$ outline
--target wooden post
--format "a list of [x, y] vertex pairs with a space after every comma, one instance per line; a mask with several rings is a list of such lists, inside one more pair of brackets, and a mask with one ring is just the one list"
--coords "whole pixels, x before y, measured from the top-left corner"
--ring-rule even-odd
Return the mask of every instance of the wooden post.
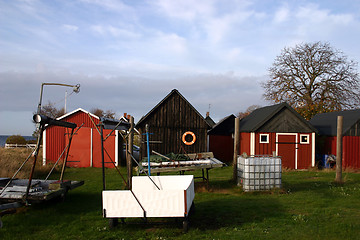
[[235, 118], [234, 138], [234, 145], [233, 162], [233, 179], [236, 183], [237, 179], [237, 159], [239, 150], [240, 138], [240, 118], [238, 117], [239, 118]]
[[103, 191], [107, 190], [106, 189], [106, 182], [105, 171], [105, 167], [104, 150], [104, 145], [103, 130], [104, 126], [102, 122], [100, 122], [100, 131], [101, 147], [101, 151], [102, 167], [102, 173], [103, 187]]
[[343, 122], [343, 116], [338, 116], [337, 119], [337, 135], [336, 160], [336, 175], [335, 182], [341, 183], [342, 181], [342, 140]]
[[126, 162], [127, 168], [128, 186], [129, 190], [133, 189], [132, 188], [132, 171], [133, 167], [132, 163], [132, 159], [131, 155], [133, 155], [133, 147], [134, 123], [134, 119], [132, 115], [130, 118], [130, 127], [129, 131], [130, 131], [126, 148]]

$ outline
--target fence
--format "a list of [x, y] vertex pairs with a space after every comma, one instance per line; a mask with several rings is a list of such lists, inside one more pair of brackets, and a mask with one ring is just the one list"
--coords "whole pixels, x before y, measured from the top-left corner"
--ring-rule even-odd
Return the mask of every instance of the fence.
[[7, 144], [6, 142], [5, 147], [6, 148], [29, 148], [34, 149], [36, 146], [36, 144]]

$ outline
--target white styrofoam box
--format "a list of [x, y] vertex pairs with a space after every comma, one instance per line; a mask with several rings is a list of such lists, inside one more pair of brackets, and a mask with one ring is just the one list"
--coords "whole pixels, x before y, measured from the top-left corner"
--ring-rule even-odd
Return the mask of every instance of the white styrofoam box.
[[103, 208], [107, 218], [144, 217], [143, 207], [146, 212], [146, 217], [183, 217], [188, 214], [195, 196], [193, 175], [182, 175], [180, 176], [151, 176], [152, 179], [160, 189], [159, 191], [152, 181], [146, 176], [134, 176], [132, 179], [132, 190], [134, 195], [128, 190], [111, 190], [103, 191], [102, 195], [103, 199]]

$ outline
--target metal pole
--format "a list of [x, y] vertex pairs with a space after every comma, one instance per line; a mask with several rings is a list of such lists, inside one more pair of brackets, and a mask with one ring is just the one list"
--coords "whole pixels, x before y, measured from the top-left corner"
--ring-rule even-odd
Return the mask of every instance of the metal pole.
[[146, 124], [146, 133], [147, 145], [147, 149], [148, 165], [148, 175], [151, 176], [150, 158], [150, 153], [149, 138], [149, 126], [150, 125]]
[[41, 106], [43, 91], [43, 86], [46, 85], [53, 85], [69, 87], [73, 87], [73, 91], [76, 93], [78, 93], [80, 90], [80, 84], [74, 85], [58, 83], [42, 83], [41, 86], [40, 98], [37, 111], [37, 114], [40, 114], [41, 110]]
[[342, 139], [343, 121], [343, 116], [338, 116], [337, 119], [337, 143], [336, 152], [336, 176], [335, 181], [339, 183], [343, 182], [342, 181]]
[[66, 115], [67, 109], [67, 89], [65, 92], [65, 99], [64, 112]]
[[41, 84], [40, 98], [37, 111], [37, 114], [40, 114], [41, 112], [41, 104], [42, 100], [43, 90], [44, 83]]
[[128, 184], [128, 188], [131, 189], [132, 189], [132, 170], [133, 168], [131, 156], [133, 153], [133, 139], [134, 119], [132, 115], [130, 118], [130, 124], [129, 135], [128, 139], [126, 156], [127, 168]]
[[233, 161], [233, 179], [236, 183], [237, 177], [237, 159], [239, 150], [240, 138], [240, 118], [238, 117], [239, 118], [235, 118], [234, 138], [234, 144]]
[[34, 154], [34, 160], [33, 165], [31, 170], [27, 187], [25, 197], [24, 201], [25, 200], [27, 202], [29, 192], [31, 185], [32, 180], [34, 171], [35, 170], [36, 162], [38, 154], [40, 148], [40, 144], [42, 139], [43, 132], [45, 128], [45, 126], [44, 125], [40, 125], [40, 131], [37, 143], [36, 151], [35, 149]]
[[71, 143], [73, 136], [74, 130], [73, 128], [70, 136], [68, 147], [69, 146], [67, 149], [67, 151], [64, 161], [61, 174], [60, 179], [61, 182], [63, 182], [63, 179], [66, 165], [68, 156], [69, 154]]

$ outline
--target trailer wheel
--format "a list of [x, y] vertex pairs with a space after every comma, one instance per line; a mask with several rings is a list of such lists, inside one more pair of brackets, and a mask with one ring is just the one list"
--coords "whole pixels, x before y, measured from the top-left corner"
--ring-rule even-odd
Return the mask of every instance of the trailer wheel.
[[110, 229], [114, 229], [118, 224], [118, 218], [109, 218], [109, 227]]
[[189, 222], [187, 218], [184, 218], [183, 223], [183, 233], [187, 233], [189, 228]]

